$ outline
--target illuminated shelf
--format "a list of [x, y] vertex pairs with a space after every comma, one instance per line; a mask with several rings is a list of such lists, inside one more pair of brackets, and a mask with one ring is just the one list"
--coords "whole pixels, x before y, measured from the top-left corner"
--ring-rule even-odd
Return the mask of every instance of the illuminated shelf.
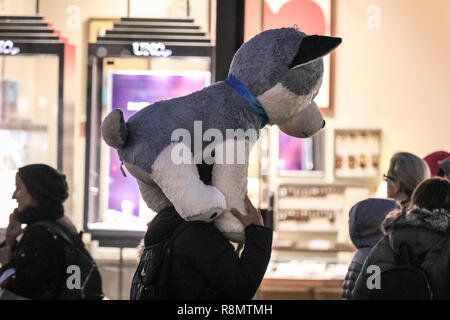
[[289, 247], [283, 246], [273, 246], [272, 248], [273, 250], [284, 251], [302, 252], [319, 253], [328, 253], [349, 252], [355, 252], [356, 250], [354, 247], [350, 246], [338, 246], [338, 247], [321, 250], [322, 249], [310, 249], [306, 247], [297, 247], [293, 246]]
[[277, 232], [299, 232], [320, 233], [334, 233], [338, 232], [338, 228], [336, 227], [322, 227], [315, 226], [311, 227], [307, 226], [301, 226], [293, 224], [284, 224], [280, 225], [280, 222], [277, 222], [277, 224], [275, 228]]
[[41, 125], [24, 122], [12, 122], [0, 121], [0, 129], [6, 130], [35, 131], [47, 131], [47, 126], [45, 125]]

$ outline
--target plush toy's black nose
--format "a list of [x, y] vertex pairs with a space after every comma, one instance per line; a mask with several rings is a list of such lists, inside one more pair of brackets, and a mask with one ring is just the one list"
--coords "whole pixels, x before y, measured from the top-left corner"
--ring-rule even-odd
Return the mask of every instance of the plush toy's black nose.
[[325, 120], [323, 120], [322, 128], [324, 128], [326, 124]]

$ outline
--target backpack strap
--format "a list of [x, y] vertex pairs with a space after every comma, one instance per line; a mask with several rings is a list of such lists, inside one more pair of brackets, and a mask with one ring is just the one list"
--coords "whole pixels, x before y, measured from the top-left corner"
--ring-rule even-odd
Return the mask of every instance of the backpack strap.
[[399, 254], [396, 254], [396, 264], [399, 264], [408, 268], [412, 268], [420, 272], [424, 278], [428, 292], [430, 293], [430, 299], [433, 300], [434, 298], [434, 293], [432, 289], [430, 279], [428, 273], [421, 266], [425, 258], [427, 251], [417, 256], [413, 254], [410, 245], [406, 243], [401, 243], [399, 246]]
[[55, 234], [62, 238], [63, 240], [72, 246], [76, 245], [74, 238], [70, 236], [69, 235], [67, 231], [61, 225], [54, 221], [48, 220], [42, 220], [37, 222], [36, 222], [32, 225], [40, 225], [45, 227], [50, 230], [50, 232]]
[[[172, 247], [173, 243], [177, 236], [178, 236], [185, 230], [190, 226], [190, 222], [187, 222], [183, 221], [177, 225], [174, 231], [170, 237], [168, 242], [165, 255], [166, 265], [169, 269], [167, 270], [170, 270], [166, 273], [167, 277], [169, 277], [171, 265], [172, 265]], [[170, 297], [170, 287], [168, 284], [167, 289], [168, 294]], [[165, 282], [168, 283], [168, 279], [166, 279]]]
[[156, 280], [156, 284], [160, 290], [158, 294], [160, 295], [162, 299], [167, 299], [168, 293], [170, 289], [168, 285], [171, 261], [172, 253], [171, 255], [172, 244], [176, 237], [191, 225], [181, 220], [175, 227], [171, 234], [167, 236], [163, 239], [156, 243], [154, 243], [145, 247], [138, 266], [132, 281], [131, 295], [131, 299], [135, 299], [139, 300], [142, 299], [142, 293], [146, 288], [144, 281], [142, 270], [147, 267], [142, 263], [142, 259], [146, 251], [151, 249], [156, 246], [163, 245], [160, 262], [152, 268], [154, 272], [158, 272], [159, 274]]

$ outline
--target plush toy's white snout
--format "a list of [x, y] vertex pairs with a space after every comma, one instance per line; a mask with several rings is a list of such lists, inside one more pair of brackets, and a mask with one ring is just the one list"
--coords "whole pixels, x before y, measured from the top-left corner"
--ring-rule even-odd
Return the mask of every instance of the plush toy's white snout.
[[313, 136], [315, 134], [325, 126], [325, 121], [322, 116], [318, 107], [314, 101], [305, 108], [305, 109], [300, 112], [296, 114], [288, 120], [278, 125], [281, 131], [291, 136], [301, 138], [305, 138]]

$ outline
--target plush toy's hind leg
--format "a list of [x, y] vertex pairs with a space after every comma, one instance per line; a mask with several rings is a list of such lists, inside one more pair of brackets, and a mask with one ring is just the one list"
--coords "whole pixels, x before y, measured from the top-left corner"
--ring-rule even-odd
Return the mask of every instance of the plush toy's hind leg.
[[[228, 140], [223, 145], [219, 145], [215, 150], [215, 155], [216, 163], [214, 166], [212, 174], [212, 184], [220, 190], [225, 196], [228, 210], [234, 207], [243, 214], [247, 214], [244, 201], [247, 190], [248, 161], [249, 155], [249, 144], [246, 142], [241, 144]], [[244, 226], [232, 215], [230, 211], [227, 211], [214, 221], [215, 225], [230, 240], [241, 243], [245, 241]], [[228, 153], [233, 150], [233, 155]]]
[[[180, 143], [170, 145], [163, 150], [153, 164], [151, 177], [158, 185], [173, 205], [179, 214], [186, 220], [195, 221], [197, 220], [210, 222], [222, 214], [226, 209], [226, 203], [225, 198], [221, 192], [215, 187], [206, 185], [200, 180], [198, 170], [189, 149]], [[188, 163], [176, 164], [174, 157], [181, 151], [189, 155]]]

